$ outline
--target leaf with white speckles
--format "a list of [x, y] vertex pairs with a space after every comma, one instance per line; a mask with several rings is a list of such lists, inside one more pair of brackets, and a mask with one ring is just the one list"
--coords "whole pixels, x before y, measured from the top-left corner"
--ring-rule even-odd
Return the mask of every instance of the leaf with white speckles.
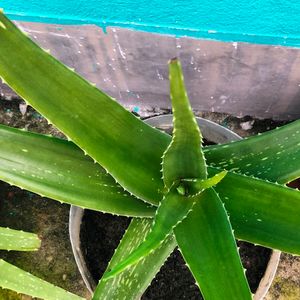
[[[170, 235], [161, 245], [146, 257], [114, 277], [112, 280], [105, 281], [101, 279], [97, 287], [92, 300], [106, 300], [119, 299], [126, 300], [139, 299], [146, 289], [149, 286], [155, 275], [160, 269], [162, 265], [175, 247], [176, 243], [173, 235]], [[111, 269], [117, 265], [135, 249], [138, 245], [142, 243], [147, 235], [151, 231], [152, 220], [148, 219], [133, 219], [122, 239], [108, 266], [108, 270]]]
[[206, 179], [207, 173], [204, 156], [201, 148], [202, 142], [202, 136], [192, 111], [186, 91], [180, 62], [176, 59], [172, 59], [169, 63], [170, 91], [170, 95], [172, 104], [173, 116], [173, 129], [172, 140], [164, 153], [162, 159], [162, 168], [164, 184], [167, 189], [168, 189], [177, 181], [181, 179]]
[[119, 185], [115, 181], [100, 165], [96, 164], [71, 142], [64, 140], [43, 135], [28, 132], [0, 125], [0, 179], [14, 185], [56, 200], [82, 207], [120, 215], [146, 217], [152, 217], [155, 211], [154, 207], [129, 194]]
[[252, 295], [249, 288], [240, 259], [231, 226], [229, 222], [228, 217], [223, 205], [215, 191], [211, 188], [203, 192], [200, 199], [196, 203], [193, 209], [186, 219], [174, 229], [176, 240], [186, 262], [197, 282], [203, 295], [206, 300], [243, 299], [243, 300], [252, 299]]
[[171, 188], [169, 192], [165, 196], [158, 207], [156, 215], [150, 232], [146, 237], [144, 242], [139, 245], [132, 253], [112, 269], [104, 274], [103, 280], [108, 280], [115, 276], [148, 255], [158, 247], [166, 238], [172, 231], [173, 228], [188, 215], [192, 207], [199, 197], [199, 195], [192, 197], [188, 197], [184, 195], [179, 194], [176, 186]]
[[34, 297], [36, 297], [47, 300], [83, 300], [84, 298], [78, 296], [70, 293], [43, 280], [36, 277], [35, 276], [0, 259], [0, 287], [7, 289], [13, 290], [19, 293], [22, 293]]
[[206, 179], [207, 172], [204, 157], [201, 148], [202, 137], [189, 103], [184, 84], [184, 80], [180, 63], [177, 59], [173, 59], [169, 62], [170, 82], [171, 96], [173, 111], [173, 133], [171, 142], [167, 148], [162, 158], [162, 166], [163, 176], [166, 192], [156, 212], [152, 228], [150, 232], [143, 243], [125, 259], [104, 275], [103, 279], [107, 280], [115, 276], [130, 266], [146, 256], [159, 246], [172, 231], [173, 228], [186, 217], [199, 197], [199, 195], [191, 197], [186, 189], [189, 183], [182, 180], [186, 178], [197, 179]]
[[300, 148], [300, 120], [262, 134], [247, 138], [243, 140], [223, 145], [211, 146], [205, 148], [205, 156], [209, 165], [222, 168], [229, 170], [279, 183], [286, 183], [300, 177]]
[[[39, 47], [25, 35], [10, 21], [0, 12], [0, 20], [7, 30], [0, 30], [0, 39], [1, 43], [0, 52], [0, 75], [7, 83], [13, 89], [26, 101], [80, 147], [103, 167], [128, 191], [140, 198], [153, 203], [162, 198], [161, 191], [163, 187], [162, 178], [156, 176], [160, 170], [161, 157], [168, 144], [169, 137], [141, 121], [119, 104], [111, 97], [99, 90]], [[162, 150], [161, 155], [157, 157], [152, 155]]]
[[[300, 191], [273, 183], [267, 182], [266, 181], [228, 172], [225, 177], [215, 188], [224, 204], [230, 216], [230, 221], [235, 231], [235, 236], [239, 239], [247, 241], [270, 248], [276, 249], [293, 254], [300, 255], [300, 217]], [[211, 168], [210, 167], [209, 172], [210, 177], [220, 170]]]
[[27, 251], [33, 251], [37, 250], [40, 246], [40, 241], [37, 235], [32, 233], [25, 232], [17, 230], [12, 230], [14, 229], [0, 227], [0, 250], [6, 250]]

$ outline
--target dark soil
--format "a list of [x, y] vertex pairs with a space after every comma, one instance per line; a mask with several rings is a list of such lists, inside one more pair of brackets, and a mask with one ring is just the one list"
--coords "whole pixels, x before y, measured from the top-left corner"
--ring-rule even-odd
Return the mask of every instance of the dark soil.
[[[122, 217], [117, 217], [92, 211], [86, 210], [83, 219], [81, 227], [81, 242], [83, 251], [87, 265], [96, 283], [100, 279], [121, 238], [130, 222], [130, 218]], [[142, 298], [143, 300], [160, 299], [179, 299], [203, 299], [200, 294], [198, 287], [195, 285], [195, 281], [185, 263], [179, 251], [175, 250], [168, 259], [148, 288]], [[269, 249], [244, 242], [238, 242], [240, 249], [240, 253], [244, 267], [247, 269], [246, 275], [252, 292], [255, 292], [264, 273], [271, 253]]]
[[296, 189], [298, 189], [299, 191], [300, 187], [300, 178], [297, 179], [287, 184], [288, 187]]

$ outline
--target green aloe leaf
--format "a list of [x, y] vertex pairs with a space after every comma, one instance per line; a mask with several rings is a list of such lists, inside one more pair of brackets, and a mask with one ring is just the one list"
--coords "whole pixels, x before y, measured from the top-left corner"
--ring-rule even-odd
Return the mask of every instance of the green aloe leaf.
[[[206, 299], [230, 299], [234, 297], [238, 299], [251, 299], [251, 293], [241, 263], [228, 217], [222, 203], [211, 188], [193, 197], [179, 197], [178, 192], [174, 198], [176, 205], [172, 206], [168, 194], [158, 209], [157, 217], [164, 212], [173, 228], [179, 246], [188, 265], [199, 285]], [[176, 58], [169, 63], [170, 75], [171, 97], [173, 109], [173, 135], [172, 140], [163, 157], [163, 167], [164, 181], [167, 188], [172, 184], [179, 182], [179, 187], [184, 189], [188, 187], [187, 184], [194, 183], [194, 190], [201, 183], [199, 193], [206, 184], [209, 188], [209, 184], [215, 180], [203, 182], [207, 177], [207, 173], [205, 161], [201, 147], [202, 137], [191, 109], [185, 88], [181, 67]], [[227, 269], [217, 267], [220, 263], [220, 257], [225, 258], [223, 266], [229, 267], [236, 284], [232, 284], [227, 275]], [[187, 200], [194, 200], [189, 206]], [[196, 181], [189, 182], [184, 179], [191, 179]], [[193, 206], [197, 206], [194, 213]], [[227, 290], [221, 294], [220, 290]], [[184, 217], [178, 213], [184, 213]], [[212, 292], [216, 289], [220, 292]], [[183, 190], [183, 195], [187, 194]], [[173, 189], [177, 192], [181, 191]], [[185, 209], [181, 206], [185, 205]]]
[[218, 173], [207, 179], [184, 179], [181, 181], [187, 184], [188, 184], [188, 191], [189, 195], [195, 195], [201, 192], [206, 189], [207, 189], [216, 185], [226, 176], [227, 172], [226, 170], [225, 170]]
[[31, 274], [26, 272], [25, 271], [14, 266], [1, 259], [0, 260], [0, 287], [11, 290], [34, 297], [41, 298], [47, 300], [55, 300], [59, 299], [70, 300], [81, 300], [85, 299], [75, 295], [68, 292], [61, 288], [57, 287], [50, 283], [38, 278]]
[[186, 183], [181, 180], [185, 178], [199, 179], [205, 179], [207, 175], [205, 162], [201, 148], [201, 141], [202, 137], [199, 129], [191, 109], [186, 92], [180, 62], [176, 59], [169, 61], [170, 84], [171, 96], [173, 111], [173, 123], [174, 123], [172, 140], [165, 152], [162, 159], [163, 178], [167, 191], [159, 206], [154, 220], [152, 229], [142, 244], [125, 259], [116, 266], [109, 272], [104, 275], [104, 280], [111, 278], [118, 274], [147, 255], [159, 246], [167, 236], [171, 233], [173, 228], [187, 216], [198, 197], [190, 197], [185, 191]]
[[[92, 300], [97, 300], [130, 299], [139, 299], [153, 279], [156, 273], [160, 270], [161, 266], [174, 249], [176, 245], [173, 235], [170, 235], [161, 245], [147, 256], [110, 280], [105, 280], [101, 279], [97, 287]], [[136, 248], [142, 243], [151, 230], [152, 224], [152, 220], [148, 219], [133, 219], [114, 254], [112, 259], [109, 264], [108, 270], [113, 268], [126, 258]]]
[[33, 251], [37, 250], [40, 246], [41, 243], [40, 240], [36, 234], [26, 232], [17, 230], [12, 230], [14, 229], [0, 227], [0, 250], [4, 250], [29, 251]]
[[[118, 206], [119, 200], [124, 202], [123, 213], [128, 215], [153, 216], [155, 209], [146, 209], [144, 204], [139, 210], [131, 211], [124, 211], [125, 208], [130, 207], [127, 201], [129, 196], [124, 198], [116, 198], [122, 190], [114, 180], [101, 169], [101, 167], [93, 163], [75, 144], [60, 139], [43, 136], [1, 126], [0, 131], [0, 179], [37, 193], [41, 193], [48, 197], [97, 210], [105, 210], [118, 214], [122, 214], [122, 210]], [[259, 181], [259, 186], [256, 179], [245, 178], [241, 175], [232, 175], [232, 172], [228, 172], [225, 178], [218, 185], [216, 189], [221, 196], [231, 217], [231, 221], [236, 231], [236, 237], [256, 243], [266, 245], [273, 241], [273, 247], [291, 253], [300, 253], [300, 245], [292, 246], [287, 249], [287, 236], [294, 244], [300, 239], [295, 228], [299, 227], [298, 216], [300, 210], [298, 196], [299, 192], [276, 185], [276, 191], [272, 193], [274, 187], [271, 183]], [[227, 189], [226, 193], [232, 193], [232, 197], [224, 193], [225, 182], [235, 176], [234, 188]], [[56, 175], [67, 169], [67, 180], [62, 180], [60, 176], [47, 177], [47, 170]], [[253, 214], [253, 207], [258, 210], [260, 216], [265, 216], [264, 223], [256, 220], [261, 218]], [[209, 175], [212, 176], [220, 171], [209, 167]], [[103, 204], [106, 198], [115, 207], [108, 209], [103, 206], [109, 207], [110, 203]], [[32, 155], [28, 157], [28, 152], [21, 151], [20, 149], [32, 149]], [[99, 189], [99, 184], [107, 184], [107, 190]], [[278, 233], [275, 245], [273, 226]], [[282, 230], [288, 230], [286, 234], [279, 230], [283, 224]], [[282, 207], [273, 211], [270, 207]], [[27, 172], [30, 176], [24, 177], [23, 172]], [[247, 222], [239, 220], [242, 215]], [[37, 148], [44, 146], [41, 151], [36, 151]], [[259, 232], [259, 240], [257, 240], [257, 232]], [[44, 180], [37, 180], [43, 176]], [[254, 190], [252, 184], [257, 185]], [[65, 191], [62, 184], [66, 185]], [[270, 228], [269, 232], [264, 229]], [[66, 155], [61, 158], [62, 153]], [[62, 187], [57, 189], [57, 185]]]
[[[200, 192], [218, 183], [224, 176], [220, 177], [219, 173], [213, 177], [215, 180], [208, 179], [201, 182], [201, 190], [197, 190], [196, 195], [192, 196], [186, 195], [185, 193], [181, 194], [177, 186], [172, 187], [162, 200], [156, 212], [156, 213], [151, 230], [142, 243], [125, 259], [104, 275], [103, 280], [107, 280], [115, 276], [148, 255], [161, 245], [166, 238], [172, 231], [188, 214], [192, 209], [193, 206], [200, 197]], [[198, 182], [193, 182], [196, 186], [200, 186]]]
[[60, 299], [67, 300], [83, 300], [84, 298], [78, 296], [70, 293], [43, 280], [38, 278], [33, 275], [6, 262], [0, 259], [0, 287], [7, 289], [13, 290], [19, 293], [22, 293], [30, 296], [35, 297], [41, 298], [47, 300], [56, 300]]
[[[3, 25], [0, 29], [0, 55], [1, 59], [0, 66], [0, 75], [6, 83], [31, 105], [98, 162], [126, 189], [137, 196], [147, 201], [157, 203], [156, 199], [162, 199], [161, 191], [164, 187], [161, 178], [156, 175], [160, 173], [161, 157], [169, 141], [168, 136], [147, 125], [127, 111], [113, 99], [102, 92], [48, 54], [36, 45], [0, 12], [0, 21]], [[154, 153], [160, 153], [157, 157]]]
[[[300, 220], [299, 216], [300, 208], [300, 195], [299, 191], [284, 186], [245, 176], [228, 172], [227, 176], [215, 187], [225, 205], [230, 217], [231, 224], [235, 231], [235, 236], [240, 239], [289, 253], [300, 255], [300, 231], [297, 229], [300, 228]], [[212, 175], [220, 170], [210, 168], [209, 175]]]
[[205, 149], [205, 156], [209, 165], [227, 169], [232, 171], [254, 176], [275, 182], [282, 183], [286, 183], [300, 177], [300, 165], [296, 162], [300, 160], [300, 120], [262, 134], [239, 141], [227, 144], [215, 146], [210, 146]]
[[[41, 63], [40, 58], [36, 61], [32, 59], [29, 59], [33, 53], [40, 51], [35, 48], [32, 43], [28, 40], [22, 36], [22, 39], [18, 39], [21, 36], [19, 35], [17, 39], [16, 36], [15, 35], [17, 31], [14, 27], [9, 27], [14, 29], [9, 31], [9, 34], [7, 34], [8, 22], [2, 18], [4, 18], [1, 14], [0, 18], [1, 18], [2, 25], [0, 29], [1, 45], [0, 49], [1, 57], [0, 71], [1, 75], [5, 77], [5, 79], [9, 82], [14, 75], [18, 75], [19, 79], [15, 86], [13, 86], [20, 94], [25, 96], [30, 95], [36, 86], [40, 87], [39, 96], [41, 96], [41, 99], [44, 99], [44, 94], [46, 94], [43, 87], [48, 86], [44, 79], [40, 85], [34, 81], [36, 80], [31, 80], [31, 82], [26, 81], [29, 77], [27, 76], [32, 69], [34, 71], [32, 76], [29, 78], [38, 78], [36, 69], [39, 69], [38, 65]], [[147, 162], [143, 162], [144, 165], [150, 168], [149, 174], [144, 174], [142, 175], [148, 178], [147, 182], [154, 181], [154, 183], [147, 185], [147, 189], [145, 199], [149, 199], [153, 196], [152, 200], [157, 203], [160, 198], [160, 188], [162, 188], [162, 183], [159, 179], [159, 170], [154, 168], [155, 163], [151, 163], [155, 160], [159, 161], [160, 156], [165, 148], [163, 146], [167, 145], [170, 139], [165, 136], [163, 138], [155, 139], [155, 137], [162, 136], [155, 131], [157, 133], [154, 133], [154, 130], [147, 128], [147, 131], [144, 131], [144, 137], [147, 137], [147, 139], [152, 141], [151, 137], [153, 136], [155, 141], [159, 140], [153, 149], [152, 146], [148, 148], [151, 149], [153, 155], [152, 159]], [[26, 59], [27, 60], [21, 59], [14, 51], [14, 55], [10, 56], [10, 53], [17, 49], [18, 45], [16, 41], [23, 41], [23, 39], [27, 40], [26, 41], [26, 45], [25, 50], [23, 54], [29, 54], [31, 55], [25, 55]], [[132, 120], [132, 123], [130, 123], [132, 126], [134, 134], [132, 134], [133, 137], [137, 137], [139, 136], [136, 132], [140, 125], [140, 124], [137, 120], [135, 124]], [[285, 170], [281, 170], [283, 174], [289, 173], [289, 174], [293, 173], [298, 172], [297, 166], [289, 166], [289, 172], [285, 172]], [[58, 63], [47, 57], [49, 65], [51, 65], [52, 69], [56, 69]], [[139, 185], [137, 184], [135, 188], [139, 190], [134, 192], [140, 195], [144, 195], [142, 191], [143, 189], [143, 185]], [[139, 154], [143, 155], [142, 151], [146, 151], [148, 150], [143, 148], [145, 147], [141, 147], [137, 144], [135, 149]], [[265, 156], [261, 158], [262, 166], [266, 166], [265, 162], [271, 162], [270, 158], [265, 159]], [[273, 180], [271, 175], [272, 171], [272, 167], [269, 163], [269, 169], [270, 173], [265, 176], [271, 180]], [[267, 145], [264, 140], [260, 139], [257, 144], [261, 147]], [[127, 161], [129, 166], [134, 160], [134, 157], [130, 156]], [[14, 46], [10, 48], [10, 43], [5, 41], [5, 39], [14, 41]], [[119, 125], [118, 130], [119, 133], [126, 133], [126, 130], [123, 131], [123, 128]], [[254, 175], [258, 176], [261, 174], [256, 174], [259, 172], [256, 168], [252, 171]], [[127, 188], [131, 186], [131, 181], [132, 177], [130, 177], [126, 186]], [[137, 164], [133, 163], [131, 168], [138, 170]], [[47, 77], [50, 74], [46, 74], [45, 67], [43, 70], [42, 74]], [[27, 89], [26, 85], [23, 85], [23, 80], [29, 84]], [[224, 162], [224, 157], [220, 156], [220, 162]], [[110, 116], [110, 120], [114, 119], [113, 112]], [[123, 114], [123, 110], [119, 116], [121, 121]], [[117, 111], [122, 111], [120, 107], [116, 106]], [[38, 101], [38, 96], [34, 95], [35, 101]], [[292, 133], [290, 134], [296, 134], [296, 127]], [[293, 179], [295, 175], [292, 176], [288, 175], [288, 177]], [[78, 93], [73, 97], [78, 99]], [[127, 181], [127, 177], [125, 175], [123, 180]], [[59, 88], [57, 94], [59, 95], [61, 91]], [[276, 154], [275, 158], [278, 158], [280, 154]], [[2, 57], [4, 62], [4, 69], [2, 63]], [[21, 77], [24, 70], [24, 78]], [[86, 108], [87, 103], [86, 102], [83, 106]], [[271, 149], [277, 145], [271, 145]], [[109, 158], [105, 161], [109, 164]], [[284, 182], [290, 180], [286, 179], [283, 179]], [[53, 80], [51, 76], [48, 81]], [[232, 150], [233, 155], [237, 155]], [[126, 120], [127, 116], [127, 113], [124, 119]], [[255, 142], [253, 137], [253, 139], [251, 143]], [[229, 163], [232, 157], [228, 159]], [[89, 100], [89, 103], [93, 103], [93, 102]], [[64, 113], [68, 113], [64, 109]], [[241, 141], [239, 145], [243, 145]], [[294, 154], [290, 151], [290, 155]], [[252, 160], [249, 164], [253, 164]], [[84, 86], [88, 85], [85, 82]], [[108, 147], [109, 150], [113, 148]], [[24, 65], [23, 62], [27, 62]], [[59, 68], [63, 68], [60, 66], [59, 64]], [[78, 85], [82, 87], [82, 84]], [[57, 107], [54, 104], [53, 107]], [[138, 126], [134, 125], [138, 123]], [[83, 82], [78, 79], [81, 83]], [[259, 138], [258, 136], [254, 139]], [[27, 99], [29, 97], [24, 97]], [[74, 117], [77, 115], [75, 113]], [[212, 149], [210, 147], [210, 152]], [[62, 70], [65, 72], [65, 69]], [[77, 101], [82, 103], [79, 100]], [[242, 153], [239, 154], [242, 156]], [[5, 72], [9, 72], [8, 74]], [[96, 92], [102, 94], [100, 92]], [[56, 94], [54, 98], [57, 96]], [[51, 105], [53, 104], [51, 101]], [[11, 67], [11, 73], [10, 69]], [[91, 97], [88, 98], [91, 99]], [[94, 117], [94, 115], [91, 116]], [[76, 131], [76, 129], [73, 130]], [[251, 217], [251, 215], [248, 216]], [[47, 54], [42, 54], [45, 55]], [[50, 73], [52, 72], [47, 72]], [[112, 108], [114, 107], [109, 107]], [[248, 212], [243, 212], [246, 213]], [[12, 33], [13, 30], [13, 34]]]
[[206, 179], [207, 174], [205, 161], [201, 147], [202, 141], [202, 136], [192, 111], [185, 87], [180, 62], [176, 59], [172, 59], [169, 63], [170, 93], [173, 113], [173, 133], [171, 141], [163, 156], [163, 160], [162, 167], [164, 184], [168, 190], [176, 181], [187, 178], [195, 178]]
[[111, 213], [120, 215], [148, 217], [152, 216], [155, 210], [154, 208], [145, 203], [126, 192], [115, 181], [103, 168], [84, 155], [82, 151], [72, 143], [64, 140], [47, 136], [32, 133], [0, 125], [0, 179], [20, 187], [47, 197], [63, 202], [87, 208]]
[[104, 275], [103, 279], [106, 280], [110, 279], [141, 259], [145, 257], [159, 246], [172, 231], [173, 228], [187, 216], [192, 207], [199, 197], [199, 195], [194, 197], [189, 197], [184, 195], [180, 195], [177, 190], [176, 185], [170, 189], [170, 190], [165, 196], [158, 207], [157, 211], [152, 228], [148, 235], [146, 237], [144, 242], [139, 245], [132, 253], [116, 266], [111, 270]]
[[[80, 122], [80, 132], [86, 128], [83, 137], [87, 131], [96, 138], [103, 133], [102, 139], [96, 141], [96, 145], [101, 144], [104, 137], [118, 135], [124, 147], [123, 151], [117, 147], [110, 147], [106, 144], [102, 144], [114, 158], [111, 162], [111, 167], [118, 166], [116, 172], [120, 171], [122, 178], [121, 184], [128, 188], [134, 181], [134, 186], [130, 191], [153, 203], [158, 204], [162, 196], [160, 192], [163, 188], [159, 167], [157, 167], [163, 153], [171, 140], [169, 136], [145, 125], [141, 126], [140, 121], [132, 116], [116, 103], [111, 101], [109, 97], [90, 85], [85, 81], [45, 53], [19, 31], [1, 12], [0, 20], [3, 25], [0, 29], [0, 37], [1, 41], [0, 50], [1, 61], [0, 66], [0, 74], [9, 85], [42, 113], [49, 109], [56, 119], [71, 126]], [[273, 134], [266, 133], [256, 137], [238, 142], [238, 147], [234, 143], [224, 146], [211, 146], [204, 151], [209, 164], [217, 163], [220, 168], [233, 160], [238, 164], [230, 166], [258, 177], [263, 175], [253, 164], [250, 152], [254, 151], [256, 156], [262, 151], [269, 150], [275, 153], [276, 161], [273, 165], [273, 159], [263, 160], [267, 156], [263, 154], [261, 158], [261, 166], [265, 166], [268, 173], [263, 172], [265, 177], [271, 181], [288, 182], [300, 176], [300, 168], [295, 164], [286, 163], [290, 156], [295, 161], [295, 153], [299, 153], [294, 146], [298, 143], [297, 136], [300, 129], [300, 121], [276, 130], [276, 139], [282, 148], [282, 142], [289, 142], [289, 147], [278, 149], [278, 145], [273, 142]], [[125, 151], [125, 161], [129, 168], [119, 168], [120, 164], [115, 162], [114, 159], [123, 160]], [[123, 174], [123, 170], [130, 170], [129, 175], [140, 174], [134, 178]], [[251, 161], [245, 164], [243, 152]], [[142, 165], [145, 166], [146, 173], [139, 173]], [[101, 122], [95, 129], [93, 120]], [[68, 83], [74, 80], [76, 87]], [[76, 133], [78, 127], [70, 129]], [[98, 132], [94, 136], [90, 129]], [[66, 81], [58, 79], [66, 76]], [[40, 109], [40, 105], [46, 105], [47, 107]], [[109, 158], [104, 161], [110, 165]], [[64, 130], [60, 125], [55, 123], [60, 129]], [[275, 167], [279, 161], [281, 167]], [[103, 112], [103, 116], [95, 114]], [[102, 131], [97, 129], [103, 125]], [[235, 146], [242, 150], [236, 151]], [[145, 159], [140, 162], [140, 157]], [[78, 95], [83, 95], [80, 99]]]
[[186, 262], [197, 282], [203, 295], [206, 300], [241, 299], [252, 299], [252, 297], [244, 272], [237, 249], [232, 229], [228, 220], [227, 214], [221, 201], [213, 189], [207, 189], [200, 195], [201, 199], [195, 204], [191, 213], [174, 229], [176, 240]]

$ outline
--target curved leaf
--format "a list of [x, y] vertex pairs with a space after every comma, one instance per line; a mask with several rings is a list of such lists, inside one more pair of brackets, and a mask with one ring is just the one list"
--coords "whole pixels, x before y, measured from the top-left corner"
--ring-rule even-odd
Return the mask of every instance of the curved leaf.
[[[193, 207], [200, 197], [200, 193], [205, 189], [209, 188], [216, 184], [225, 177], [224, 172], [221, 172], [213, 177], [199, 182], [191, 182], [197, 186], [194, 189], [195, 195], [191, 196], [184, 194], [186, 193], [181, 194], [176, 186], [172, 187], [170, 191], [165, 196], [160, 203], [159, 208], [158, 206], [151, 230], [142, 243], [125, 259], [104, 275], [103, 280], [111, 278], [120, 273], [130, 266], [136, 263], [141, 259], [144, 258], [161, 245], [166, 238], [178, 224], [186, 218]], [[224, 175], [222, 177], [218, 174]]]
[[152, 203], [157, 199], [161, 200], [163, 185], [161, 178], [156, 175], [160, 173], [161, 157], [169, 142], [168, 136], [149, 126], [138, 119], [110, 97], [99, 90], [37, 46], [0, 12], [0, 21], [5, 26], [0, 26], [0, 75], [8, 85], [12, 88], [24, 99], [59, 129], [105, 168], [125, 189], [139, 197]]
[[188, 217], [174, 229], [176, 240], [187, 264], [196, 279], [202, 293], [206, 300], [243, 299], [243, 300], [252, 299], [252, 297], [244, 272], [237, 249], [232, 229], [228, 220], [228, 217], [223, 205], [219, 198], [212, 188], [207, 190], [200, 194], [201, 199], [197, 201]]
[[131, 195], [116, 183], [114, 179], [88, 157], [84, 155], [82, 151], [72, 143], [61, 139], [51, 137], [27, 132], [0, 125], [0, 179], [44, 196], [63, 202], [91, 209], [120, 215], [145, 217], [149, 217], [154, 214], [155, 208], [145, 203]]
[[300, 120], [256, 136], [250, 137], [240, 141], [216, 146], [210, 146], [205, 149], [205, 156], [209, 165], [217, 167], [223, 168], [248, 175], [257, 177], [279, 183], [286, 183], [300, 177], [300, 163], [296, 163], [300, 161]]
[[[111, 280], [105, 280], [101, 279], [97, 287], [92, 300], [134, 299], [139, 299], [160, 269], [163, 263], [174, 249], [176, 245], [173, 235], [169, 235], [169, 237], [156, 249], [147, 256], [121, 273], [117, 275]], [[116, 266], [136, 248], [143, 242], [145, 238], [150, 232], [153, 220], [147, 219], [133, 219], [114, 254], [108, 266], [108, 270], [113, 268]]]
[[203, 191], [216, 185], [226, 176], [227, 172], [228, 171], [222, 171], [218, 173], [209, 178], [205, 179], [183, 179], [182, 181], [188, 184], [188, 191], [189, 195], [193, 196]]
[[173, 183], [181, 179], [190, 178], [196, 178], [205, 179], [207, 175], [205, 160], [201, 149], [202, 137], [201, 133], [192, 111], [191, 108], [186, 91], [180, 62], [176, 59], [172, 59], [169, 63], [170, 95], [172, 103], [173, 117], [173, 133], [171, 142], [164, 153], [162, 163], [163, 176], [164, 184], [168, 190], [173, 184]]
[[168, 193], [164, 197], [159, 206], [150, 232], [146, 237], [144, 242], [139, 245], [132, 253], [111, 270], [104, 275], [103, 280], [107, 280], [113, 277], [141, 259], [145, 257], [159, 246], [172, 231], [173, 228], [187, 216], [192, 207], [199, 197], [200, 196], [190, 197], [185, 196], [179, 194], [176, 187], [172, 187]]

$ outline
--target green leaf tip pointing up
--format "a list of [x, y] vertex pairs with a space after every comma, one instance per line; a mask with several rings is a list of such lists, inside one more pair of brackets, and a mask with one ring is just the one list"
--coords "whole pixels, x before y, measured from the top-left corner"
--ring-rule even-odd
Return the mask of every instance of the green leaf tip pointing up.
[[173, 133], [172, 140], [165, 152], [163, 156], [163, 178], [165, 186], [167, 189], [171, 187], [175, 181], [186, 178], [198, 178], [205, 179], [207, 175], [205, 161], [203, 153], [201, 149], [202, 140], [202, 136], [192, 111], [184, 84], [184, 80], [181, 65], [177, 58], [173, 58], [169, 63], [170, 95], [173, 113]]
[[[204, 157], [201, 148], [202, 137], [199, 129], [191, 109], [185, 88], [180, 62], [176, 59], [170, 60], [170, 80], [171, 98], [173, 110], [173, 134], [171, 143], [167, 148], [163, 156], [163, 167], [164, 181], [167, 191], [158, 208], [151, 230], [143, 242], [125, 259], [104, 275], [103, 280], [105, 281], [117, 275], [146, 256], [160, 246], [161, 244], [177, 225], [187, 216], [198, 199], [200, 194], [203, 190], [211, 187], [219, 182], [226, 174], [225, 170], [211, 178], [207, 179], [207, 172]], [[193, 191], [196, 196], [189, 194], [189, 184], [193, 187]], [[188, 178], [186, 182], [184, 178]], [[192, 181], [188, 181], [190, 177]]]

